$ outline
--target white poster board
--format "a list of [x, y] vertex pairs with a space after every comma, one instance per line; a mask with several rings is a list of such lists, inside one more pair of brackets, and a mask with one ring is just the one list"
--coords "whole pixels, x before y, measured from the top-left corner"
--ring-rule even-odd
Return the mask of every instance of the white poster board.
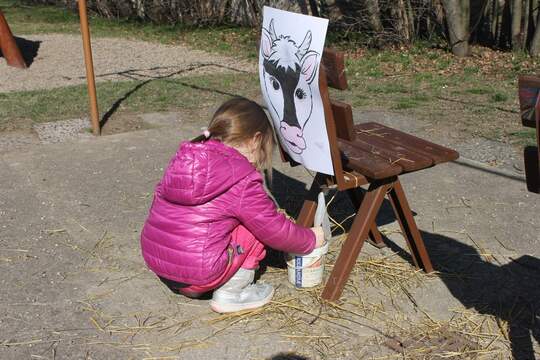
[[319, 69], [329, 20], [280, 10], [264, 6], [263, 21], [259, 59], [259, 71], [262, 94], [273, 121], [275, 130], [282, 147], [293, 160], [313, 171], [334, 175], [322, 101], [319, 89]]

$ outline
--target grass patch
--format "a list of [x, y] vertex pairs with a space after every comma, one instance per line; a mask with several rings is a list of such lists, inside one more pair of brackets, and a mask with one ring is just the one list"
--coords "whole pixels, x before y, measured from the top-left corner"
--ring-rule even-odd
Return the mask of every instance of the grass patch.
[[[326, 44], [346, 52], [346, 66], [350, 90], [343, 92], [333, 92], [341, 99], [355, 106], [406, 112], [414, 117], [443, 124], [452, 124], [452, 130], [468, 136], [474, 132], [493, 139], [520, 139], [520, 125], [513, 110], [517, 110], [515, 87], [516, 73], [540, 73], [540, 63], [521, 53], [508, 53], [472, 48], [480, 55], [458, 60], [443, 50], [421, 43], [393, 49], [367, 49], [358, 45], [367, 40], [359, 33], [349, 35], [329, 30]], [[98, 96], [102, 114], [135, 86], [142, 86], [122, 103], [116, 113], [161, 111], [173, 109], [187, 109], [218, 101], [227, 95], [207, 92], [196, 87], [214, 87], [222, 91], [255, 96], [259, 94], [258, 77], [252, 74], [232, 75], [215, 75], [153, 81], [147, 84], [139, 82], [98, 83]], [[90, 13], [91, 32], [94, 37], [115, 37], [171, 44], [181, 44], [238, 58], [257, 58], [256, 41], [260, 29], [225, 26], [215, 27], [191, 27], [180, 25], [158, 25], [147, 22], [119, 19], [108, 20]], [[0, 94], [0, 129], [22, 127], [36, 122], [87, 116], [87, 102], [85, 85], [62, 89]], [[15, 34], [58, 33], [80, 34], [77, 13], [59, 7], [22, 5], [19, 0], [0, 0], [0, 5]], [[483, 56], [487, 53], [489, 61]]]
[[372, 93], [379, 94], [388, 94], [403, 93], [407, 93], [408, 89], [402, 84], [391, 82], [390, 83], [376, 84], [371, 84], [367, 86], [367, 90]]
[[512, 137], [514, 142], [518, 143], [520, 145], [536, 145], [536, 130], [531, 128], [523, 128], [523, 129], [513, 132], [510, 133], [511, 137]]
[[370, 57], [364, 57], [360, 59], [346, 59], [346, 67], [349, 78], [353, 81], [358, 78], [371, 77], [375, 78], [379, 78], [383, 76], [384, 72], [380, 69], [378, 61], [374, 58]]
[[420, 102], [424, 102], [431, 101], [432, 99], [431, 97], [425, 94], [421, 93], [414, 93], [411, 98], [413, 101]]
[[508, 99], [509, 98], [508, 95], [505, 94], [500, 92], [493, 93], [490, 99], [493, 102], [506, 102]]
[[[253, 98], [259, 90], [257, 79], [249, 74], [220, 74], [188, 77], [184, 77], [177, 79], [160, 79], [147, 82], [141, 81], [107, 82], [97, 84], [99, 107], [102, 116], [118, 102], [118, 109], [114, 115], [127, 113], [194, 109], [219, 103], [228, 97], [224, 90], [228, 93]], [[87, 116], [88, 110], [87, 94], [85, 85], [79, 85], [47, 90], [19, 92], [12, 92], [0, 94], [0, 130], [19, 130], [35, 123]]]
[[355, 94], [355, 95], [352, 101], [352, 106], [355, 107], [361, 107], [366, 105], [369, 104], [369, 97], [361, 94]]
[[479, 95], [489, 94], [493, 92], [493, 90], [489, 88], [485, 87], [478, 87], [474, 88], [466, 89], [465, 92], [470, 94]]
[[448, 59], [442, 58], [437, 61], [437, 69], [440, 70], [444, 70], [448, 69], [453, 62], [453, 59], [447, 58]]
[[423, 104], [432, 100], [431, 96], [421, 93], [417, 92], [407, 97], [401, 97], [397, 99], [397, 103], [393, 107], [393, 109], [398, 110], [402, 110], [413, 109], [423, 105]]
[[478, 74], [480, 70], [481, 69], [477, 66], [468, 66], [464, 68], [464, 74], [467, 75], [471, 75]]
[[417, 100], [412, 97], [401, 97], [403, 98], [398, 98], [397, 102], [392, 108], [392, 109], [397, 110], [406, 110], [415, 108], [419, 106], [420, 106], [422, 101]]

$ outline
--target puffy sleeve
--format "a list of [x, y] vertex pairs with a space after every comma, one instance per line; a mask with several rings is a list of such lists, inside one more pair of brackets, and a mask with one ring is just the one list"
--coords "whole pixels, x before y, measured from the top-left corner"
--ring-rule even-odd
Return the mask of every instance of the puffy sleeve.
[[311, 229], [300, 226], [287, 219], [284, 215], [278, 212], [274, 203], [269, 197], [264, 188], [262, 177], [257, 173], [247, 177], [237, 206], [234, 210], [235, 215], [246, 229], [247, 228], [261, 243], [274, 249], [286, 252], [300, 254], [306, 254], [312, 252], [315, 246], [315, 236]]

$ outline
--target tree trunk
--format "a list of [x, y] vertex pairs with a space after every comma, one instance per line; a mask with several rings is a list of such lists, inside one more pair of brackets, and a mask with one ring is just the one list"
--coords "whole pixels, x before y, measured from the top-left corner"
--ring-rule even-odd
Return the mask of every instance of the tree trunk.
[[411, 37], [409, 25], [409, 20], [407, 16], [407, 12], [406, 5], [404, 0], [397, 0], [396, 6], [392, 6], [391, 11], [394, 24], [394, 27], [399, 35], [401, 41], [410, 42]]
[[412, 8], [410, 0], [406, 0], [406, 15], [408, 19], [408, 23], [409, 29], [410, 39], [408, 40], [413, 40], [415, 37], [417, 33], [415, 27], [415, 20], [413, 8]]
[[311, 12], [313, 16], [319, 17], [319, 12], [316, 0], [309, 0], [310, 8], [311, 8]]
[[[530, 55], [532, 56], [536, 56], [540, 55], [540, 26], [537, 25], [540, 24], [540, 18], [538, 18], [537, 18], [536, 22], [537, 26], [536, 26], [533, 38], [531, 42], [530, 51]], [[540, 12], [538, 12], [538, 16], [540, 17]]]
[[297, 0], [299, 6], [302, 14], [309, 14], [307, 5], [306, 0]]
[[381, 19], [380, 9], [379, 2], [378, 0], [366, 0], [366, 11], [367, 9], [370, 25], [374, 32], [379, 33], [383, 31], [383, 27]]
[[511, 32], [512, 50], [523, 50], [522, 32], [521, 34], [522, 24], [522, 14], [523, 0], [513, 0], [512, 9], [512, 19]]
[[450, 46], [453, 54], [460, 57], [464, 57], [469, 55], [469, 49], [468, 42], [469, 38], [470, 8], [470, 0], [441, 0], [446, 14], [446, 20], [448, 27]]
[[531, 4], [530, 9], [531, 7], [530, 18], [531, 24], [534, 29], [535, 29], [538, 23], [538, 8], [540, 5], [539, 1], [537, 0], [531, 0]]
[[441, 0], [434, 0], [433, 3], [434, 11], [436, 20], [438, 25], [442, 27], [444, 26], [445, 20], [444, 8], [441, 2]]
[[499, 18], [499, 12], [498, 0], [492, 0], [492, 3], [490, 13], [491, 13], [490, 20], [490, 30], [493, 43], [496, 45], [498, 44], [498, 40]]

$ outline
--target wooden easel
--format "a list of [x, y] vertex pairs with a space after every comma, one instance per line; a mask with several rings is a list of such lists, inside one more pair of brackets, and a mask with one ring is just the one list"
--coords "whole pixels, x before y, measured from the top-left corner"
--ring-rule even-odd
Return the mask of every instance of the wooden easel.
[[[460, 155], [455, 151], [376, 123], [367, 123], [354, 125], [351, 105], [330, 99], [328, 86], [344, 91], [347, 87], [343, 54], [327, 49], [324, 53], [319, 75], [319, 86], [323, 103], [331, 155], [335, 176], [329, 176], [318, 173], [311, 186], [297, 220], [299, 224], [308, 227], [313, 226], [317, 195], [325, 187], [337, 188], [338, 191], [346, 191], [358, 210], [347, 238], [344, 243], [322, 294], [323, 299], [333, 301], [339, 299], [365, 240], [369, 237], [371, 242], [378, 247], [386, 246], [380, 233], [377, 228], [375, 220], [385, 196], [389, 198], [410, 250], [415, 266], [431, 273], [433, 268], [398, 176], [405, 173], [424, 169], [440, 163], [457, 159]], [[361, 189], [365, 185], [369, 185], [368, 190]]]
[[23, 69], [27, 68], [27, 65], [9, 27], [9, 26], [1, 10], [0, 11], [0, 49], [8, 65], [11, 66]]

